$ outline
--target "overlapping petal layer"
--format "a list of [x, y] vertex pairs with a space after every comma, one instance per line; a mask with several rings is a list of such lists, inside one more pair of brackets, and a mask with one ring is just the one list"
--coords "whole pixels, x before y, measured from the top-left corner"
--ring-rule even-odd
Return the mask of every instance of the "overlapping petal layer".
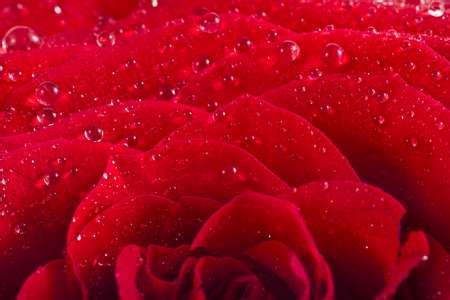
[[183, 0], [135, 1], [10, 1], [0, 1], [0, 33], [4, 35], [0, 52], [0, 298], [5, 299], [234, 299], [449, 299], [450, 164], [450, 17], [444, 3], [434, 2], [424, 6], [286, 0], [228, 1]]

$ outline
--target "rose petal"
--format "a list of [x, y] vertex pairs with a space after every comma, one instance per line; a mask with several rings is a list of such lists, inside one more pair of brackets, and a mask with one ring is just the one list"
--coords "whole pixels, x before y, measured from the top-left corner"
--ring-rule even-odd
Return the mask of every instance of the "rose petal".
[[[447, 154], [450, 150], [448, 142], [450, 134], [447, 122], [450, 118], [450, 112], [437, 102], [404, 83], [399, 77], [367, 75], [345, 77], [337, 76], [326, 76], [313, 82], [302, 81], [293, 83], [265, 95], [264, 99], [276, 105], [283, 107], [304, 117], [328, 136], [349, 159], [352, 165], [364, 179], [390, 192], [405, 204], [413, 223], [422, 226], [445, 245], [450, 245], [450, 240], [446, 230], [450, 225], [448, 215], [450, 208], [450, 202], [445, 200], [450, 191], [450, 176], [444, 175], [449, 172]], [[305, 92], [297, 93], [299, 86], [305, 86]], [[323, 107], [329, 107], [328, 113]]]
[[207, 121], [194, 122], [176, 131], [169, 137], [173, 140], [197, 138], [201, 137], [226, 142], [241, 147], [253, 155], [287, 182], [294, 186], [304, 183], [321, 179], [327, 180], [338, 179], [358, 180], [356, 175], [344, 156], [339, 151], [326, 137], [307, 122], [291, 113], [277, 108], [265, 102], [247, 96], [236, 100], [217, 111]]
[[[406, 278], [411, 269], [421, 261], [422, 257], [428, 254], [427, 242], [425, 238], [413, 233], [402, 247], [400, 240], [401, 220], [404, 214], [404, 210], [394, 198], [378, 189], [367, 185], [355, 182], [318, 182], [302, 186], [293, 194], [286, 197], [299, 206], [306, 223], [317, 243], [319, 249], [330, 264], [336, 283], [337, 294], [344, 298], [351, 298], [372, 299], [384, 289], [384, 293], [388, 294], [395, 290], [398, 284]], [[407, 252], [398, 258], [400, 253]]]
[[131, 243], [142, 245], [152, 244], [169, 245], [178, 245], [190, 242], [205, 219], [216, 209], [216, 205], [205, 199], [193, 198], [182, 198], [178, 204], [167, 199], [148, 195], [120, 202], [106, 210], [86, 225], [76, 239], [69, 242], [68, 253], [73, 263], [75, 273], [82, 284], [83, 297], [106, 298], [111, 297], [115, 291], [113, 271], [112, 267], [121, 248]]
[[[255, 262], [260, 264], [272, 272], [279, 279], [289, 286], [290, 290], [296, 295], [294, 299], [310, 299], [310, 282], [304, 266], [294, 252], [281, 242], [271, 240], [262, 243], [249, 250], [247, 254]], [[274, 294], [276, 294], [283, 289], [276, 287], [276, 281], [269, 277], [266, 279], [265, 283], [275, 285], [272, 289]], [[278, 298], [282, 299], [286, 299], [286, 296], [278, 295]]]
[[[364, 33], [348, 30], [337, 30], [330, 32], [317, 32], [289, 35], [286, 41], [259, 47], [239, 56], [227, 57], [207, 72], [191, 77], [185, 86], [177, 96], [176, 101], [199, 107], [207, 107], [212, 98], [220, 105], [228, 102], [244, 93], [259, 94], [296, 78], [301, 77], [313, 81], [325, 74], [340, 73], [347, 74], [357, 72], [375, 74], [398, 73], [412, 86], [425, 91], [446, 106], [450, 106], [450, 63], [446, 58], [439, 55], [427, 46], [420, 42], [407, 40], [386, 34], [376, 34]], [[338, 44], [343, 50], [348, 62], [337, 68], [329, 64], [324, 57], [325, 47], [330, 43]], [[435, 79], [438, 71], [440, 79]]]
[[370, 2], [358, 2], [349, 4], [341, 1], [323, 2], [310, 1], [300, 2], [293, 0], [280, 2], [272, 0], [258, 0], [254, 1], [238, 0], [231, 3], [225, 1], [191, 0], [178, 0], [174, 1], [160, 1], [158, 6], [148, 11], [147, 15], [133, 14], [120, 25], [130, 27], [137, 24], [144, 23], [151, 27], [155, 27], [169, 20], [184, 17], [193, 13], [199, 13], [206, 11], [213, 11], [219, 13], [234, 11], [248, 15], [258, 15], [272, 22], [299, 32], [306, 32], [329, 27], [336, 28], [350, 28], [364, 31], [372, 27], [380, 31], [384, 31], [394, 29], [399, 32], [420, 33], [430, 33], [443, 36], [450, 36], [450, 26], [445, 18], [437, 18], [421, 11], [417, 11], [415, 6], [383, 5], [374, 4]]
[[20, 284], [33, 270], [50, 259], [58, 257], [63, 249], [66, 231], [73, 212], [85, 192], [89, 191], [101, 175], [102, 170], [105, 166], [110, 152], [108, 148], [90, 143], [61, 141], [54, 141], [44, 144], [36, 145], [8, 154], [0, 163], [2, 187], [1, 196], [3, 200], [1, 204], [0, 233], [0, 295], [7, 298], [13, 295]]
[[177, 128], [190, 121], [204, 118], [206, 114], [196, 109], [180, 105], [170, 103], [129, 101], [123, 104], [92, 109], [71, 115], [71, 116], [56, 122], [56, 124], [52, 126], [36, 132], [17, 135], [0, 138], [0, 142], [9, 149], [19, 148], [26, 143], [36, 143], [59, 138], [70, 139], [87, 139], [85, 132], [93, 129], [102, 130], [103, 135], [99, 141], [108, 143], [123, 144], [129, 147], [147, 151], [163, 138]]
[[175, 199], [180, 196], [189, 195], [202, 196], [224, 202], [244, 191], [252, 190], [268, 194], [276, 194], [289, 190], [288, 185], [270, 171], [254, 157], [245, 151], [235, 146], [219, 142], [194, 139], [186, 141], [167, 141], [157, 146], [150, 152], [146, 154], [142, 163], [148, 190], [159, 195]]
[[[274, 29], [280, 30], [280, 35], [286, 31], [272, 24], [237, 15], [222, 15], [221, 24], [225, 30], [224, 34], [216, 37], [211, 44], [210, 35], [198, 30], [202, 18], [194, 16], [189, 18], [184, 22], [175, 22], [151, 32], [138, 34], [118, 36], [119, 42], [113, 47], [87, 47], [78, 53], [77, 57], [52, 67], [39, 70], [38, 76], [31, 81], [18, 85], [12, 94], [2, 100], [4, 107], [15, 107], [15, 113], [8, 117], [13, 120], [26, 115], [26, 119], [21, 121], [22, 128], [17, 128], [16, 123], [5, 118], [5, 123], [10, 122], [11, 126], [5, 127], [3, 133], [32, 130], [32, 119], [42, 106], [35, 95], [36, 89], [44, 82], [51, 82], [58, 86], [60, 93], [50, 104], [55, 112], [65, 114], [95, 106], [107, 104], [118, 99], [138, 98], [140, 99], [151, 96], [157, 96], [161, 99], [166, 100], [174, 96], [183, 85], [185, 80], [193, 73], [200, 73], [214, 63], [229, 55], [235, 55], [235, 47], [244, 38], [249, 40], [251, 44], [256, 45], [266, 41], [266, 35]], [[24, 75], [31, 74], [33, 65], [20, 69]], [[61, 47], [62, 54], [68, 51], [65, 47]], [[8, 63], [4, 66], [8, 70]]]
[[[333, 286], [327, 265], [317, 250], [312, 239], [305, 226], [297, 208], [287, 201], [255, 193], [247, 193], [236, 197], [213, 215], [202, 227], [192, 244], [192, 250], [199, 249], [215, 255], [239, 255], [262, 242], [270, 240], [276, 240], [284, 244], [294, 251], [304, 266], [311, 281], [312, 294], [317, 298], [330, 300], [333, 296]], [[250, 212], [252, 217], [248, 217]]]
[[28, 278], [23, 285], [17, 297], [18, 300], [39, 300], [43, 299], [50, 300], [57, 300], [62, 299], [73, 300], [80, 299], [80, 292], [76, 283], [75, 278], [73, 278], [68, 269], [64, 260], [54, 260], [49, 262], [45, 265], [39, 268], [31, 275]]
[[442, 300], [450, 298], [450, 254], [439, 243], [432, 239], [430, 240], [431, 251], [427, 261], [424, 262], [412, 275], [408, 283], [408, 286], [414, 296], [414, 299], [431, 299]]

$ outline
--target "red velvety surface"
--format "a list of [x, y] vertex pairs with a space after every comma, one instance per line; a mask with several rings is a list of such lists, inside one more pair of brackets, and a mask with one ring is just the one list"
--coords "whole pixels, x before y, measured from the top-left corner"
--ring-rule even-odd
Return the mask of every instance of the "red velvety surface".
[[265, 0], [249, 1], [161, 0], [155, 1], [0, 1], [0, 35], [5, 35], [0, 52], [0, 299], [8, 299], [328, 299], [449, 299], [449, 194], [450, 20], [444, 4], [436, 3], [419, 7], [364, 3]]

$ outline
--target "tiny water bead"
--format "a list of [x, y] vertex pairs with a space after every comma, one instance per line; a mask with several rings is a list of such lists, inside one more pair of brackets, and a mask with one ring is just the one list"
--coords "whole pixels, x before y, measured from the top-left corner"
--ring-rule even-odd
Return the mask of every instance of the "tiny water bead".
[[281, 42], [279, 46], [279, 52], [282, 56], [283, 57], [292, 62], [296, 61], [300, 56], [300, 49], [299, 45], [295, 42], [291, 40], [286, 40], [282, 42]]
[[30, 28], [26, 26], [15, 26], [6, 32], [2, 40], [2, 47], [5, 52], [20, 51], [27, 51], [36, 48], [40, 47], [41, 43], [42, 43], [41, 38], [37, 35], [35, 31]]
[[93, 127], [86, 128], [83, 133], [83, 137], [84, 136], [86, 140], [93, 142], [101, 142], [103, 138], [104, 134], [104, 132], [102, 128], [96, 127], [93, 126]]
[[246, 38], [241, 38], [236, 44], [235, 48], [235, 52], [240, 53], [248, 51], [252, 46], [252, 41], [248, 38], [244, 37]]
[[405, 139], [405, 142], [412, 148], [417, 148], [418, 146], [418, 138], [414, 136], [410, 136]]
[[200, 20], [199, 28], [202, 32], [209, 33], [214, 33], [218, 31], [220, 27], [221, 20], [219, 15], [218, 14], [213, 12], [209, 12], [202, 16]]
[[210, 66], [212, 62], [210, 58], [206, 56], [202, 56], [200, 57], [192, 63], [192, 68], [195, 73], [200, 73], [206, 69]]
[[439, 18], [443, 16], [445, 12], [445, 5], [443, 2], [439, 1], [434, 1], [429, 5], [428, 10], [428, 14], [431, 16]]
[[37, 100], [40, 104], [48, 106], [49, 105], [50, 105], [56, 101], [59, 95], [60, 91], [58, 86], [54, 83], [50, 81], [47, 81], [42, 83], [36, 88], [35, 93]]
[[176, 96], [177, 92], [176, 88], [173, 87], [169, 85], [164, 85], [160, 87], [158, 91], [158, 98], [164, 100], [170, 100]]
[[323, 76], [323, 72], [318, 68], [316, 68], [312, 69], [309, 73], [308, 78], [311, 80], [316, 80]]
[[344, 50], [339, 44], [333, 43], [328, 43], [324, 48], [323, 56], [325, 63], [329, 66], [333, 68], [337, 68], [343, 66], [347, 64], [349, 60]]
[[57, 172], [51, 172], [51, 173], [44, 175], [42, 179], [45, 186], [49, 187], [58, 182], [60, 178], [60, 174]]
[[96, 42], [99, 47], [103, 47], [114, 46], [116, 42], [116, 37], [114, 33], [112, 32], [102, 32], [96, 36]]

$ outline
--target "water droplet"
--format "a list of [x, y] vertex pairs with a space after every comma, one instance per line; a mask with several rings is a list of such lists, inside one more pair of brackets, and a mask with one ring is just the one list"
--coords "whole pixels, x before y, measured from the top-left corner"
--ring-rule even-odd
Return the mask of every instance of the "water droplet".
[[445, 127], [445, 123], [441, 121], [437, 121], [439, 122], [436, 122], [436, 126], [438, 130], [443, 130]]
[[381, 115], [374, 117], [374, 120], [376, 124], [383, 125], [385, 122], [385, 118]]
[[300, 55], [300, 49], [299, 45], [295, 42], [291, 40], [286, 40], [279, 44], [279, 53], [289, 61], [292, 62], [298, 59]]
[[416, 69], [416, 65], [415, 63], [411, 61], [412, 62], [407, 62], [405, 65], [406, 68], [410, 71], [414, 71]]
[[376, 92], [375, 90], [375, 95], [379, 103], [384, 103], [388, 101], [390, 97], [388, 93], [386, 92]]
[[2, 47], [6, 52], [15, 51], [26, 51], [35, 48], [39, 47], [41, 44], [41, 38], [36, 34], [34, 30], [26, 26], [15, 26], [6, 32], [2, 40]]
[[97, 35], [96, 40], [97, 45], [100, 47], [114, 46], [116, 42], [116, 37], [114, 33], [112, 32], [101, 32], [101, 33]]
[[335, 43], [329, 43], [325, 46], [324, 50], [323, 55], [325, 63], [329, 66], [334, 68], [338, 68], [348, 63], [348, 58], [343, 48], [339, 45]]
[[26, 232], [27, 228], [27, 225], [24, 223], [20, 224], [17, 224], [14, 228], [14, 232], [17, 234], [22, 235]]
[[159, 89], [158, 93], [158, 97], [161, 99], [165, 100], [169, 100], [175, 97], [177, 93], [176, 89], [173, 87], [168, 85], [164, 85]]
[[224, 121], [226, 119], [227, 115], [228, 114], [224, 111], [222, 110], [218, 110], [214, 112], [212, 117], [213, 117], [214, 122], [215, 121]]
[[434, 17], [441, 17], [444, 15], [445, 11], [445, 4], [440, 1], [433, 1], [429, 6], [428, 10], [428, 14]]
[[47, 81], [42, 83], [36, 88], [35, 93], [38, 102], [43, 105], [47, 106], [56, 101], [59, 95], [59, 87], [54, 83], [50, 81]]
[[252, 46], [252, 41], [249, 39], [245, 37], [246, 38], [241, 38], [236, 44], [235, 48], [235, 52], [241, 53], [244, 52], [248, 51]]
[[7, 75], [7, 79], [11, 82], [17, 82], [21, 81], [25, 79], [25, 77], [22, 71], [18, 70], [9, 70], [6, 75]]
[[104, 132], [101, 128], [95, 127], [90, 127], [86, 129], [85, 129], [83, 133], [84, 137], [89, 141], [95, 142], [99, 142], [103, 139], [104, 133]]
[[406, 138], [406, 140], [405, 140], [407, 144], [413, 148], [416, 148], [418, 145], [418, 141], [417, 137], [413, 136]]
[[48, 107], [45, 107], [47, 108], [43, 108], [36, 116], [36, 121], [37, 119], [38, 123], [44, 126], [48, 126], [53, 125], [56, 119], [57, 115], [52, 108]]
[[62, 10], [61, 6], [57, 5], [56, 4], [53, 8], [53, 10], [55, 14], [60, 15], [62, 12]]
[[51, 173], [44, 175], [42, 179], [43, 183], [48, 187], [54, 184], [59, 181], [60, 177], [60, 174], [57, 172], [51, 172]]
[[78, 234], [76, 238], [77, 241], [81, 241], [82, 239], [82, 238], [81, 234]]
[[279, 35], [279, 33], [275, 30], [271, 30], [267, 35], [267, 40], [270, 44], [271, 43], [277, 40]]
[[312, 80], [316, 80], [321, 77], [322, 77], [323, 74], [321, 70], [317, 68], [316, 68], [312, 70], [311, 70], [308, 76], [309, 79]]
[[136, 146], [138, 143], [138, 137], [134, 135], [130, 136], [129, 136], [124, 139], [124, 145], [128, 147], [136, 147]]
[[212, 63], [210, 59], [208, 57], [204, 56], [202, 56], [192, 63], [192, 68], [195, 73], [199, 73], [203, 71], [208, 68], [211, 64]]
[[218, 31], [220, 27], [220, 24], [221, 20], [219, 15], [213, 12], [209, 12], [202, 16], [200, 21], [200, 25], [199, 26], [200, 30], [206, 33], [214, 33]]
[[439, 70], [436, 70], [432, 72], [432, 77], [436, 80], [441, 80], [443, 77], [442, 71], [441, 73]]

